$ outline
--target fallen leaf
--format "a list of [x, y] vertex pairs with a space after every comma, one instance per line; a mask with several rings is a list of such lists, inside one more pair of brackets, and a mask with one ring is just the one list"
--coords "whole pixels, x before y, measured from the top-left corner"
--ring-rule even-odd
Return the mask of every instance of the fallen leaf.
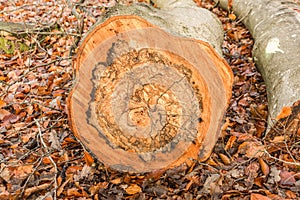
[[280, 113], [276, 118], [276, 120], [278, 120], [284, 118], [288, 116], [292, 113], [292, 111], [291, 107], [283, 107]]
[[59, 195], [63, 192], [64, 188], [66, 185], [70, 180], [71, 179], [67, 179], [57, 190], [57, 196], [61, 196]]
[[88, 176], [92, 176], [93, 172], [92, 174], [92, 168], [86, 164], [86, 166], [85, 164], [80, 174], [79, 179], [78, 181], [83, 178]]
[[6, 101], [1, 100], [0, 101], [0, 108], [2, 108], [8, 104], [5, 102]]
[[115, 179], [114, 179], [110, 181], [111, 183], [116, 185], [121, 183], [122, 182], [122, 178], [120, 177]]
[[130, 185], [127, 189], [126, 187], [126, 191], [125, 189], [126, 193], [132, 195], [138, 193], [142, 191], [141, 187], [137, 186], [139, 185], [134, 184], [132, 185]]
[[44, 184], [36, 186], [29, 188], [26, 189], [24, 193], [24, 196], [27, 197], [31, 195], [31, 194], [40, 190], [43, 190], [47, 188], [52, 184], [50, 183], [44, 183]]
[[263, 182], [264, 184], [264, 178], [262, 177], [258, 177], [254, 179], [254, 184], [258, 186], [259, 187], [263, 188], [264, 186]]
[[280, 179], [281, 177], [280, 184], [282, 185], [291, 186], [295, 184], [296, 180], [294, 176], [294, 173], [283, 170], [280, 173]]
[[67, 196], [75, 198], [73, 197], [82, 197], [83, 195], [79, 192], [77, 188], [71, 188], [67, 190]]
[[237, 18], [235, 14], [231, 13], [227, 16], [230, 18], [230, 19], [234, 21], [235, 19], [236, 21], [236, 17]]
[[206, 194], [210, 193], [211, 189], [212, 191], [211, 185], [215, 184], [218, 180], [220, 177], [220, 175], [218, 174], [213, 174], [207, 178], [205, 182], [201, 191], [201, 192]]
[[281, 136], [275, 136], [273, 140], [270, 142], [275, 143], [279, 143], [284, 141], [285, 140], [285, 136], [283, 135]]
[[246, 157], [251, 158], [256, 157], [261, 157], [264, 153], [263, 151], [265, 147], [259, 142], [251, 141], [249, 142], [245, 142], [240, 145], [238, 149], [238, 153], [243, 154], [245, 154]]
[[232, 147], [235, 142], [237, 138], [236, 136], [231, 136], [226, 144], [225, 148], [223, 149], [227, 150], [231, 148], [232, 148]]
[[281, 180], [280, 173], [282, 171], [278, 170], [274, 165], [272, 168], [271, 166], [271, 171], [270, 176], [273, 177], [275, 182], [279, 182]]
[[262, 171], [265, 176], [268, 176], [270, 172], [270, 169], [266, 162], [261, 158], [258, 159], [260, 166], [260, 167]]
[[228, 6], [228, 7], [229, 12], [232, 8], [233, 4], [233, 0], [227, 0]]
[[255, 193], [251, 193], [250, 200], [271, 200], [269, 197], [261, 195], [262, 194]]
[[10, 112], [4, 109], [0, 109], [0, 120], [4, 120], [3, 119], [11, 114]]
[[52, 148], [57, 150], [61, 150], [61, 146], [57, 136], [57, 132], [54, 130], [53, 130], [48, 134], [50, 134], [49, 136], [49, 140], [51, 144], [51, 146]]
[[46, 164], [51, 164], [52, 163], [49, 157], [44, 157], [42, 161], [44, 165], [45, 164], [48, 165]]
[[229, 165], [231, 163], [231, 159], [227, 156], [221, 153], [219, 153], [219, 156], [225, 165]]
[[0, 81], [6, 81], [7, 78], [3, 76], [0, 76]]
[[213, 166], [217, 166], [218, 164], [212, 159], [214, 158], [209, 158], [206, 162], [207, 164]]
[[297, 197], [297, 195], [293, 192], [290, 190], [288, 190], [285, 192], [288, 198], [292, 199], [296, 199]]
[[227, 118], [226, 117], [225, 122], [222, 127], [221, 130], [224, 131], [229, 127], [233, 126], [234, 124], [234, 122], [231, 122], [229, 118]]
[[86, 163], [88, 166], [92, 166], [92, 165], [94, 162], [94, 160], [92, 156], [86, 151], [84, 151], [84, 156]]
[[17, 178], [22, 179], [32, 172], [33, 168], [33, 165], [23, 165], [25, 166], [20, 166], [16, 168], [13, 172], [14, 176]]
[[93, 195], [97, 193], [98, 193], [99, 189], [106, 189], [108, 187], [109, 183], [107, 182], [100, 182], [96, 185], [94, 185], [89, 188], [90, 193], [92, 194], [90, 195]]

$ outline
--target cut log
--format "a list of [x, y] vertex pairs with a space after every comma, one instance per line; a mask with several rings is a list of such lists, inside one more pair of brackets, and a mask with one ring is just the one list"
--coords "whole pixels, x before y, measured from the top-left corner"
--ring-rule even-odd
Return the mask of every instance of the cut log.
[[[269, 114], [268, 119], [268, 131], [270, 132], [285, 130], [292, 126], [295, 133], [299, 127], [300, 105], [300, 6], [292, 1], [284, 0], [236, 0], [232, 1], [222, 0], [215, 0], [215, 2], [219, 2], [222, 7], [226, 9], [230, 8], [234, 13], [240, 17], [251, 33], [254, 38], [255, 42], [253, 50], [253, 55], [259, 71], [261, 72], [267, 87], [268, 103]], [[228, 1], [233, 4], [228, 5]]]
[[[68, 100], [69, 118], [73, 132], [95, 155], [104, 164], [116, 170], [134, 172], [146, 172], [173, 167], [192, 160], [206, 159], [212, 151], [219, 134], [223, 116], [230, 98], [233, 79], [231, 70], [225, 61], [208, 43], [198, 40], [178, 37], [179, 33], [174, 34], [175, 29], [168, 29], [167, 22], [162, 23], [164, 14], [158, 17], [160, 11], [150, 12], [142, 12], [149, 6], [137, 6], [132, 7], [117, 8], [118, 13], [110, 12], [107, 20], [95, 26], [85, 38], [81, 44], [74, 62], [76, 70], [76, 82]], [[196, 33], [194, 27], [188, 27], [184, 36], [189, 37]], [[123, 9], [127, 10], [125, 15], [119, 12]], [[152, 15], [149, 21], [145, 19], [147, 15]], [[177, 20], [176, 13], [172, 16]], [[220, 47], [220, 42], [214, 44]], [[129, 8], [131, 15], [127, 14]], [[189, 29], [193, 31], [190, 35]]]

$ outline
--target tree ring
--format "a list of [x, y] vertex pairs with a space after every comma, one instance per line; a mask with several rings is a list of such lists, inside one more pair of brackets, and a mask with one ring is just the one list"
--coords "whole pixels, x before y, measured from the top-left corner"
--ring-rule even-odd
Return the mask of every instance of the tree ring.
[[[113, 63], [102, 70], [98, 74], [99, 79], [96, 83], [96, 94], [95, 98], [98, 123], [101, 128], [101, 132], [108, 138], [112, 146], [116, 146], [125, 150], [139, 153], [152, 152], [158, 150], [167, 151], [170, 147], [171, 141], [173, 146], [180, 140], [185, 140], [189, 142], [196, 139], [198, 119], [200, 117], [202, 108], [202, 101], [200, 91], [197, 86], [197, 81], [186, 62], [183, 64], [180, 57], [169, 52], [162, 52], [147, 48], [136, 51], [132, 50], [117, 57]], [[169, 55], [173, 60], [169, 60], [165, 55]]]

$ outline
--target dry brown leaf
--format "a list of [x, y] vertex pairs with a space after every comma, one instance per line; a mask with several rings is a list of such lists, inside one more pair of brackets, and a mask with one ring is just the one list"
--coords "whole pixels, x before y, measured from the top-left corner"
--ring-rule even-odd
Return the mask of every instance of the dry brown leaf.
[[220, 175], [218, 174], [213, 174], [211, 175], [206, 179], [202, 189], [201, 188], [201, 192], [207, 194], [211, 192], [212, 192], [213, 188], [212, 186], [216, 186], [216, 184], [218, 181], [220, 177]]
[[223, 149], [227, 150], [231, 148], [232, 148], [233, 145], [237, 138], [236, 136], [231, 136], [226, 144], [225, 148]]
[[264, 186], [263, 182], [264, 184], [264, 178], [262, 177], [258, 177], [254, 179], [254, 184], [261, 188], [265, 187]]
[[44, 157], [42, 160], [43, 164], [48, 165], [46, 164], [51, 164], [52, 163], [49, 157]]
[[99, 189], [106, 189], [108, 187], [109, 183], [107, 182], [100, 182], [96, 185], [94, 185], [89, 188], [90, 193], [92, 194], [90, 195], [96, 195], [94, 194], [98, 193]]
[[261, 194], [256, 193], [252, 193], [250, 197], [250, 200], [271, 200], [269, 197], [261, 195]]
[[67, 190], [67, 196], [75, 198], [73, 197], [82, 197], [83, 195], [79, 192], [77, 188], [71, 188]]
[[[61, 176], [60, 175], [57, 179], [57, 184], [58, 188], [60, 185], [61, 187], [62, 181], [63, 180]], [[59, 195], [58, 194], [58, 196], [59, 196]]]
[[227, 118], [226, 117], [225, 122], [222, 127], [221, 130], [224, 131], [229, 127], [233, 126], [234, 124], [234, 122], [231, 122], [229, 118]]
[[16, 168], [15, 169], [13, 172], [14, 176], [17, 178], [21, 179], [25, 177], [27, 177], [27, 175], [31, 173], [33, 169], [33, 165], [23, 165], [25, 166], [20, 166]]
[[275, 182], [279, 182], [281, 180], [280, 173], [281, 171], [276, 168], [275, 166], [271, 166], [271, 171], [270, 176], [273, 177], [273, 178]]
[[[92, 176], [93, 174], [92, 167], [87, 165], [88, 164], [85, 164], [81, 172], [79, 177], [78, 177], [78, 181], [83, 178], [85, 177]], [[77, 181], [77, 179], [74, 178], [75, 181]]]
[[270, 169], [267, 163], [261, 158], [258, 159], [260, 166], [260, 167], [262, 171], [265, 176], [268, 176], [270, 172]]
[[0, 108], [2, 108], [7, 105], [5, 101], [1, 100], [0, 101]]
[[276, 118], [276, 120], [278, 120], [284, 118], [288, 116], [292, 113], [292, 111], [291, 107], [283, 107], [280, 113]]
[[73, 179], [74, 177], [74, 175], [78, 175], [82, 169], [84, 167], [80, 166], [69, 166], [65, 173], [67, 178], [69, 178]]
[[231, 163], [231, 159], [225, 155], [221, 153], [219, 153], [219, 156], [225, 165], [229, 165]]
[[0, 171], [0, 174], [1, 178], [7, 182], [9, 182], [10, 179], [12, 175], [11, 170], [9, 167], [5, 167], [4, 163], [3, 165], [0, 166], [3, 167], [3, 170]]
[[233, 4], [233, 0], [227, 0], [228, 4], [228, 10], [230, 11], [232, 8]]
[[236, 21], [236, 17], [237, 18], [235, 14], [231, 13], [227, 16], [230, 18], [230, 19], [234, 21], [235, 19]]
[[57, 190], [57, 196], [61, 196], [59, 195], [63, 192], [64, 188], [66, 185], [70, 180], [71, 179], [67, 179]]
[[283, 135], [281, 136], [275, 136], [273, 140], [271, 142], [275, 143], [279, 143], [284, 141], [285, 140], [285, 136]]
[[243, 154], [245, 154], [246, 157], [250, 158], [257, 157], [255, 158], [260, 157], [264, 154], [263, 149], [264, 151], [264, 145], [263, 145], [259, 142], [251, 141], [249, 142], [245, 142], [240, 145], [238, 149], [238, 153]]
[[292, 172], [290, 172], [283, 170], [280, 173], [281, 181], [280, 179], [280, 184], [283, 185], [291, 186], [295, 184], [296, 180], [294, 176], [294, 173]]
[[36, 186], [29, 188], [26, 189], [24, 195], [26, 197], [30, 196], [31, 194], [40, 190], [42, 190], [47, 188], [52, 184], [50, 183], [44, 183], [44, 184]]
[[84, 151], [84, 156], [86, 163], [88, 166], [92, 166], [92, 165], [94, 162], [94, 160], [92, 156], [86, 151]]
[[0, 81], [6, 81], [7, 78], [3, 76], [0, 76]]
[[134, 185], [130, 185], [127, 189], [126, 187], [126, 191], [125, 189], [126, 193], [132, 195], [138, 193], [142, 191], [141, 187], [140, 187], [136, 184], [132, 184]]
[[207, 164], [213, 166], [217, 166], [218, 164], [212, 159], [214, 158], [209, 158], [206, 162]]
[[285, 192], [288, 198], [292, 199], [296, 199], [297, 197], [297, 195], [293, 192], [290, 190], [288, 190]]
[[[13, 126], [16, 131], [18, 131], [27, 125], [25, 122], [19, 122], [21, 123], [17, 123], [13, 124]], [[26, 135], [22, 135], [21, 138], [23, 142], [24, 143], [28, 142], [28, 140], [33, 136], [30, 134]]]
[[61, 146], [59, 140], [57, 136], [57, 132], [54, 130], [52, 130], [49, 134], [49, 141], [51, 144], [51, 148], [58, 150], [61, 150]]
[[8, 111], [4, 109], [0, 109], [0, 120], [2, 120], [6, 117], [12, 114]]
[[122, 178], [120, 177], [115, 179], [114, 179], [110, 181], [112, 184], [116, 184], [116, 185], [121, 183], [122, 182]]

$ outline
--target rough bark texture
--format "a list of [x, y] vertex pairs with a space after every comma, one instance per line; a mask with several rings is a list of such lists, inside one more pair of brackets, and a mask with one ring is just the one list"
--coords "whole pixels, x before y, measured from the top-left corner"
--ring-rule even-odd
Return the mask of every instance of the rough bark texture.
[[291, 106], [300, 99], [300, 6], [292, 2], [284, 0], [233, 0], [232, 5], [228, 5], [228, 0], [215, 0], [215, 2], [219, 2], [222, 7], [226, 9], [230, 8], [235, 13], [239, 16], [250, 31], [255, 40], [253, 55], [256, 63], [266, 83], [268, 96], [269, 110], [269, 116], [268, 120], [269, 124], [269, 129], [274, 123], [274, 119], [284, 117], [279, 115], [284, 107]]
[[9, 33], [17, 35], [20, 34], [25, 34], [32, 33], [36, 31], [40, 31], [44, 29], [48, 28], [51, 26], [38, 27], [31, 24], [25, 23], [10, 22], [0, 21], [0, 35], [6, 35]]
[[223, 41], [223, 29], [220, 22], [216, 16], [207, 10], [202, 8], [196, 7], [195, 3], [191, 0], [177, 0], [173, 1], [163, 0], [158, 0], [153, 2], [159, 7], [155, 8], [150, 5], [146, 4], [136, 4], [129, 6], [118, 5], [109, 11], [103, 19], [98, 23], [101, 23], [105, 20], [113, 16], [120, 15], [134, 15], [139, 16], [153, 24], [174, 35], [196, 39], [202, 40], [207, 42], [214, 47], [219, 54], [222, 55], [221, 50], [221, 45]]
[[[79, 48], [74, 64], [77, 73], [76, 82], [69, 99], [69, 115], [73, 131], [90, 150], [105, 164], [117, 170], [136, 172], [144, 172], [173, 167], [195, 159], [204, 160], [209, 156], [219, 136], [222, 119], [230, 98], [233, 79], [231, 70], [227, 64], [209, 44], [199, 40], [183, 38], [190, 37], [211, 39], [215, 47], [220, 47], [222, 35], [221, 28], [216, 18], [203, 9], [191, 8], [185, 3], [190, 1], [178, 1], [184, 3], [182, 7], [158, 10], [144, 5], [138, 5], [130, 7], [119, 7], [108, 13], [106, 21], [97, 25], [86, 37]], [[190, 13], [195, 12], [189, 19], [184, 17], [182, 13]], [[205, 12], [202, 23], [198, 12]], [[216, 28], [210, 33], [210, 27]]]

